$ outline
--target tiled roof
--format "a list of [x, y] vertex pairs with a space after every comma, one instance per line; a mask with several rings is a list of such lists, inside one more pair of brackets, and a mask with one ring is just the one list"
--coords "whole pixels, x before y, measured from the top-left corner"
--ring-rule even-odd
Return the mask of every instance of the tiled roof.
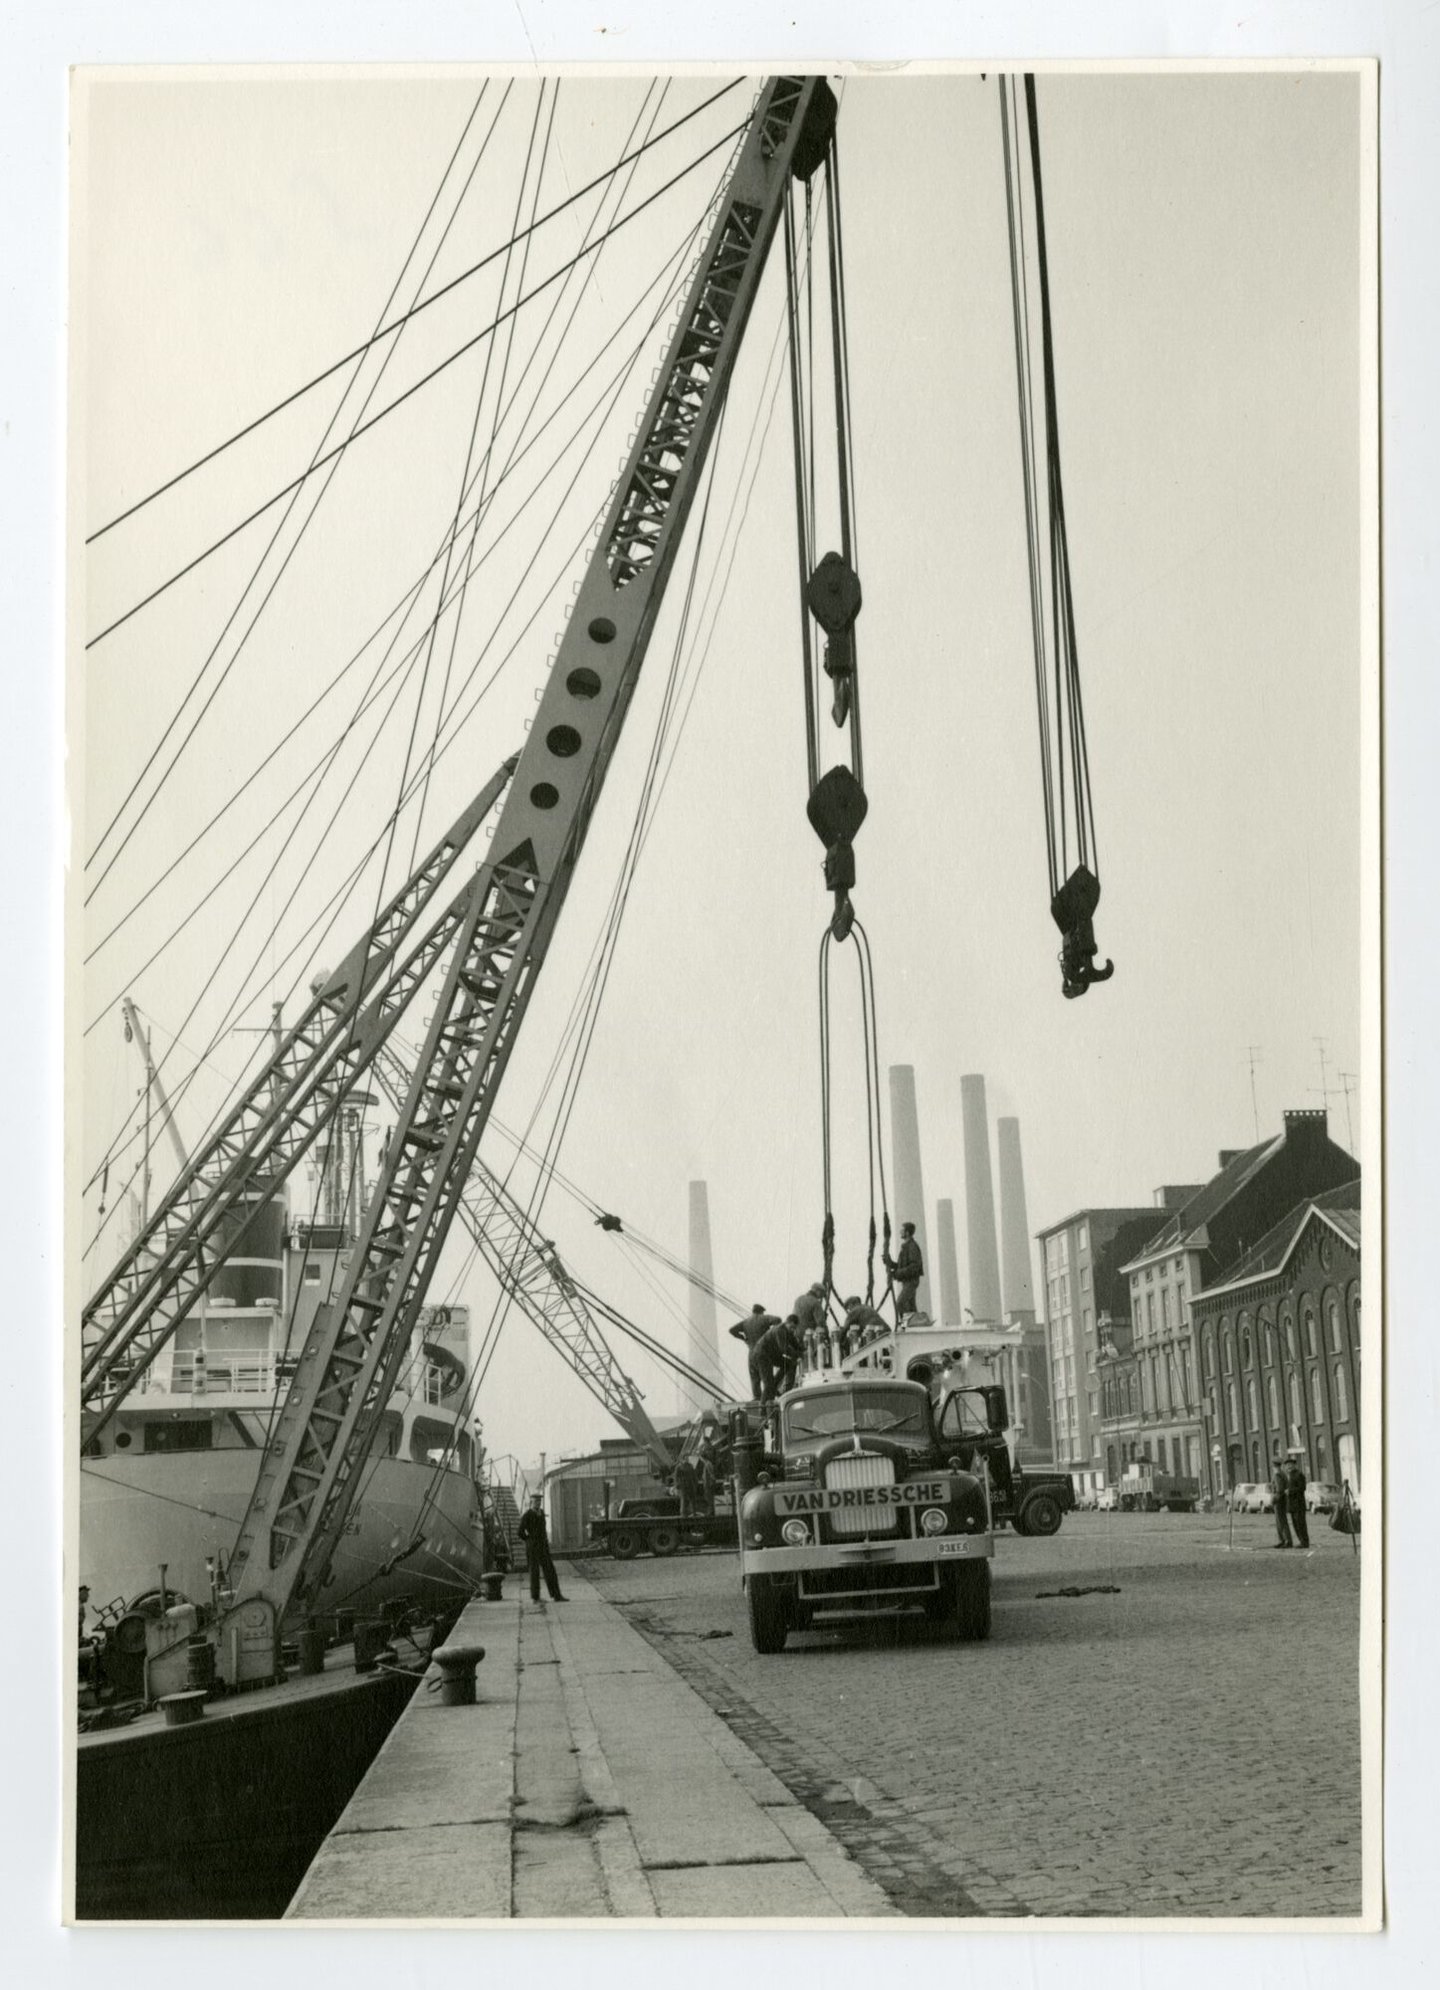
[[1252, 1175], [1283, 1147], [1285, 1136], [1281, 1133], [1238, 1154], [1157, 1230], [1138, 1255], [1137, 1260], [1182, 1247], [1187, 1239], [1203, 1228], [1210, 1218], [1225, 1206]]
[[1356, 1181], [1315, 1196], [1293, 1210], [1255, 1245], [1221, 1282], [1197, 1296], [1205, 1299], [1281, 1269], [1314, 1214], [1318, 1215], [1358, 1252], [1361, 1244], [1361, 1224], [1359, 1203], [1360, 1183]]

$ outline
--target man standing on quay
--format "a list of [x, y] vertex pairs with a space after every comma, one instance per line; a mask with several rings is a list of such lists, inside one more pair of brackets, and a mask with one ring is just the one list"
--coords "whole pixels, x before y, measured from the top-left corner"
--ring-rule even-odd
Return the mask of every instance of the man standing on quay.
[[557, 1601], [566, 1600], [558, 1587], [558, 1580], [549, 1545], [542, 1494], [531, 1494], [528, 1510], [519, 1520], [518, 1533], [525, 1544], [531, 1599], [534, 1603], [539, 1601], [541, 1575], [543, 1574], [550, 1598]]

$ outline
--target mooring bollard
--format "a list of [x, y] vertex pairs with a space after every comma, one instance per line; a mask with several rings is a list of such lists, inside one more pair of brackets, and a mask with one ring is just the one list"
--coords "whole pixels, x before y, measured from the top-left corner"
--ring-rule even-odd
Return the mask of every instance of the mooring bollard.
[[440, 1670], [440, 1703], [449, 1706], [470, 1705], [476, 1703], [476, 1669], [485, 1656], [484, 1648], [473, 1645], [448, 1645], [435, 1648], [431, 1656]]
[[486, 1601], [497, 1602], [502, 1600], [502, 1588], [503, 1578], [500, 1573], [488, 1573], [483, 1576], [484, 1593]]
[[162, 1696], [159, 1703], [163, 1710], [166, 1726], [193, 1724], [203, 1717], [207, 1693], [202, 1689], [190, 1689]]

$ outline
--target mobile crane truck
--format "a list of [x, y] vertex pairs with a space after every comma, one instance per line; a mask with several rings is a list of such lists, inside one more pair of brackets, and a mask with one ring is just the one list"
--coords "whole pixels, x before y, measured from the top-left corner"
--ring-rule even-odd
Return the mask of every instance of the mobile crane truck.
[[731, 1414], [731, 1439], [741, 1567], [753, 1645], [759, 1654], [779, 1653], [792, 1630], [803, 1631], [822, 1613], [852, 1615], [920, 1607], [933, 1622], [954, 1621], [965, 1640], [989, 1636], [994, 1540], [988, 1472], [968, 1470], [941, 1437], [951, 1402], [946, 1396], [937, 1415], [926, 1385], [914, 1381], [840, 1375], [800, 1386], [772, 1404], [742, 1408]]

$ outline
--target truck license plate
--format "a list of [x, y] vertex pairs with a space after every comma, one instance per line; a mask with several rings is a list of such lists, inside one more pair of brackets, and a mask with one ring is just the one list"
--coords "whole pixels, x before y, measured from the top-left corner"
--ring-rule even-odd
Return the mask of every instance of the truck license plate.
[[964, 1555], [969, 1551], [971, 1544], [967, 1538], [944, 1539], [939, 1543], [941, 1556], [955, 1556]]

